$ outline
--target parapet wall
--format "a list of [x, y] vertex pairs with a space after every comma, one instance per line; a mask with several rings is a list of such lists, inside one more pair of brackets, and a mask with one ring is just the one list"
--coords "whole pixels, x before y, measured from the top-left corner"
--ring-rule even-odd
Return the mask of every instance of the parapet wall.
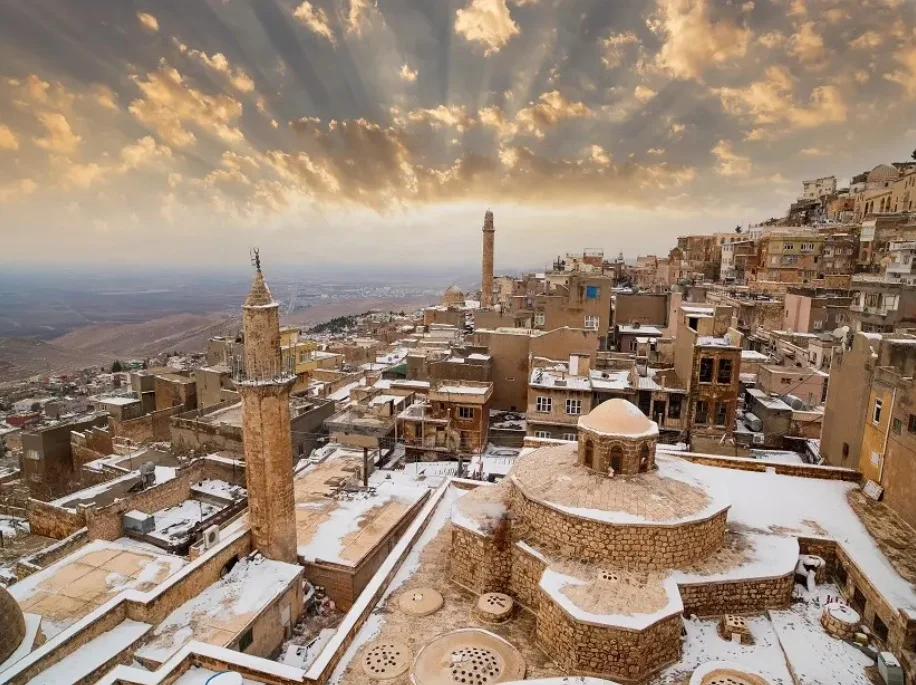
[[810, 464], [786, 464], [775, 462], [766, 462], [751, 458], [733, 457], [699, 453], [683, 452], [676, 452], [672, 455], [694, 463], [711, 466], [757, 472], [765, 472], [770, 471], [782, 475], [831, 480], [839, 480], [858, 483], [861, 479], [861, 474], [856, 470], [840, 467]]

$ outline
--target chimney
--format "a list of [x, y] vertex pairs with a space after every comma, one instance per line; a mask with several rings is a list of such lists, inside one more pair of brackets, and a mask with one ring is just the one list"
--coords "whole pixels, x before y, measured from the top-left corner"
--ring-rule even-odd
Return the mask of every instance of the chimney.
[[494, 237], [495, 231], [492, 211], [487, 210], [485, 214], [483, 230], [482, 277], [480, 306], [484, 308], [489, 308], [493, 306], [492, 298], [493, 288], [494, 266]]

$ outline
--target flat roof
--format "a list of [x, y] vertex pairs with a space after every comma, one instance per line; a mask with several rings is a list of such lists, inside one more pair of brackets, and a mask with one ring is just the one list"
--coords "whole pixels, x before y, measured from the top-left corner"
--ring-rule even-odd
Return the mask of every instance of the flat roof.
[[40, 632], [47, 641], [123, 591], [129, 589], [150, 590], [186, 565], [187, 561], [180, 557], [162, 553], [151, 546], [122, 538], [116, 541], [95, 540], [48, 567], [8, 587], [8, 591], [17, 601], [24, 612], [42, 616]]
[[[308, 561], [321, 560], [354, 567], [406, 516], [410, 509], [428, 493], [429, 488], [403, 472], [377, 471], [369, 478], [373, 491], [360, 490], [358, 476], [363, 464], [362, 450], [339, 448], [323, 461], [299, 472], [294, 478], [294, 496], [296, 503], [297, 553]], [[333, 497], [334, 490], [345, 483], [357, 486], [354, 491], [338, 498]]]

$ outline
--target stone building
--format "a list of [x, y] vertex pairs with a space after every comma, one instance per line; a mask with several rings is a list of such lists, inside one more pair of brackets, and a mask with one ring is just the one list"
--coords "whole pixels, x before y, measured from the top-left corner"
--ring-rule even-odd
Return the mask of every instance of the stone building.
[[903, 328], [916, 327], [916, 285], [908, 285], [902, 282], [886, 282], [880, 277], [870, 277], [864, 274], [853, 277], [851, 287], [853, 298], [849, 308], [850, 327], [855, 331], [882, 333], [890, 333]]
[[818, 291], [810, 288], [790, 288], [784, 298], [784, 318], [781, 326], [782, 330], [806, 333], [832, 332], [836, 328], [846, 323], [848, 312], [852, 299], [847, 293], [842, 295]]
[[592, 410], [592, 385], [590, 379], [590, 356], [571, 354], [567, 361], [560, 362], [544, 358], [534, 358], [529, 384], [527, 407], [528, 435], [543, 439], [575, 440], [577, 427], [580, 417]]
[[405, 446], [409, 458], [421, 460], [433, 460], [465, 458], [482, 453], [487, 446], [489, 431], [489, 421], [493, 384], [488, 382], [460, 381], [437, 381], [430, 385], [426, 401], [413, 404], [397, 415], [398, 438]]
[[793, 540], [779, 546], [777, 562], [755, 572], [726, 552], [745, 533], [729, 532], [726, 526], [730, 502], [724, 493], [687, 477], [671, 459], [656, 457], [657, 426], [629, 402], [615, 398], [578, 419], [578, 443], [542, 447], [517, 460], [507, 479], [495, 486], [475, 489], [458, 501], [452, 515], [451, 580], [474, 594], [503, 593], [535, 615], [534, 642], [567, 673], [609, 678], [622, 683], [643, 683], [681, 657], [681, 615], [761, 612], [789, 605], [799, 547]]

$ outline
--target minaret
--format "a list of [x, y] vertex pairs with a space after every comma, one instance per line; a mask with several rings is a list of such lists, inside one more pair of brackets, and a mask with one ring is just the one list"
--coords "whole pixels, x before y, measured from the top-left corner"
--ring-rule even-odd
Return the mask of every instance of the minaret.
[[254, 260], [256, 271], [250, 292], [243, 306], [244, 356], [243, 364], [237, 364], [236, 383], [242, 402], [242, 426], [248, 496], [248, 506], [253, 546], [269, 559], [297, 563], [296, 528], [289, 404], [290, 392], [296, 376], [284, 368], [280, 349], [279, 304], [274, 301], [262, 275], [259, 256], [255, 251]]
[[493, 282], [494, 272], [494, 241], [495, 231], [492, 211], [487, 210], [485, 214], [483, 229], [482, 277], [481, 294], [481, 299], [480, 306], [485, 308], [492, 307]]

